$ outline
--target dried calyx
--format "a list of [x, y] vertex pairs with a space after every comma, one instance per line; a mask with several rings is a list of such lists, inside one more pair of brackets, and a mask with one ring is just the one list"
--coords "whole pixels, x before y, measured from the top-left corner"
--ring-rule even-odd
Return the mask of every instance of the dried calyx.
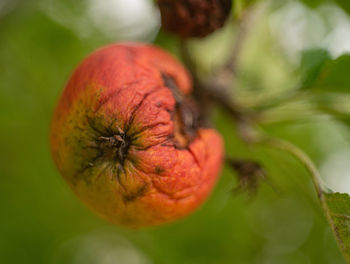
[[107, 157], [112, 158], [112, 159], [117, 161], [119, 164], [123, 165], [125, 159], [132, 141], [121, 128], [118, 128], [118, 133], [114, 135], [106, 137], [104, 136], [100, 136], [96, 139], [99, 141], [99, 147], [104, 150], [107, 156]]

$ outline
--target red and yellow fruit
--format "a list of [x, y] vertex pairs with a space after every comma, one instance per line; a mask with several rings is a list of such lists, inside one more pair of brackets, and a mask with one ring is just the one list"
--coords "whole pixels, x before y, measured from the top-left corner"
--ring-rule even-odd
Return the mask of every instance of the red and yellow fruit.
[[64, 90], [54, 113], [51, 130], [51, 146], [53, 158], [61, 174], [76, 194], [90, 207], [100, 215], [116, 224], [134, 227], [156, 225], [180, 218], [190, 213], [203, 202], [212, 189], [221, 167], [223, 147], [220, 135], [212, 129], [201, 128], [195, 104], [190, 97], [191, 81], [187, 72], [171, 55], [151, 45], [135, 44], [114, 44], [98, 50], [83, 61], [73, 74]]

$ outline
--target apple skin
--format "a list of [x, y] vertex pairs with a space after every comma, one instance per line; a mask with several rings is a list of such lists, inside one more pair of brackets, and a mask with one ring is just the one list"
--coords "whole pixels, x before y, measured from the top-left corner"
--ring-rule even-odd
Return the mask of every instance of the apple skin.
[[51, 150], [54, 161], [63, 177], [77, 196], [99, 215], [115, 224], [130, 227], [154, 226], [181, 218], [193, 211], [206, 199], [213, 188], [220, 172], [223, 156], [223, 144], [221, 136], [214, 129], [204, 128], [196, 128], [195, 136], [184, 143], [182, 139], [186, 136], [181, 131], [181, 123], [175, 120], [174, 115], [178, 104], [171, 89], [165, 85], [164, 76], [171, 78], [182, 96], [189, 96], [192, 84], [188, 72], [176, 59], [166, 52], [154, 46], [140, 43], [122, 43], [109, 45], [94, 52], [79, 65], [69, 80], [61, 96], [54, 112], [50, 135]]

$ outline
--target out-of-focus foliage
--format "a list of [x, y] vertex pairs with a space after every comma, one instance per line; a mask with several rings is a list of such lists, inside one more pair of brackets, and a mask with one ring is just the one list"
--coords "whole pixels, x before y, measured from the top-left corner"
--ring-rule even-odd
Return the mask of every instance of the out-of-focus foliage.
[[[301, 69], [305, 77], [302, 88], [306, 89], [310, 92], [315, 91], [327, 93], [325, 94], [321, 93], [321, 97], [328, 97], [328, 93], [336, 93], [345, 94], [350, 92], [350, 82], [348, 77], [350, 66], [350, 55], [343, 55], [333, 60], [330, 57], [329, 53], [324, 50], [312, 50], [304, 52], [301, 63]], [[349, 228], [350, 224], [350, 196], [346, 193], [334, 192], [330, 190], [319, 190], [323, 193], [320, 196], [321, 203], [330, 225], [337, 240], [338, 244], [348, 263], [350, 262], [350, 232]], [[336, 109], [333, 109], [327, 104], [328, 98], [326, 100], [322, 100], [318, 103], [321, 109], [324, 108], [329, 111], [334, 112], [339, 115]], [[349, 125], [349, 117], [344, 113], [345, 120], [343, 120], [346, 125]]]
[[349, 1], [345, 0], [335, 0], [336, 3], [348, 13], [350, 14], [350, 5]]
[[343, 55], [334, 60], [327, 62], [319, 73], [317, 78], [315, 79], [315, 83], [312, 85], [317, 89], [321, 89], [325, 91], [332, 92], [341, 92], [350, 93], [350, 79], [348, 75], [350, 67], [350, 55]]
[[350, 222], [350, 198], [348, 194], [334, 193], [327, 193], [325, 197], [327, 208], [331, 223], [334, 230], [334, 234], [339, 242], [339, 246], [344, 253], [344, 255], [347, 261], [350, 262], [350, 232], [349, 228]]
[[350, 78], [348, 77], [350, 66], [350, 55], [343, 55], [337, 58], [332, 60], [329, 54], [326, 50], [308, 50], [303, 53], [301, 61], [301, 66], [300, 68], [305, 79], [302, 86], [303, 89], [316, 89], [320, 91], [330, 92], [335, 93], [350, 93]]
[[320, 72], [323, 68], [326, 62], [327, 62], [331, 59], [330, 55], [327, 50], [321, 49], [317, 49], [313, 50], [305, 50], [302, 55], [300, 69], [301, 70], [304, 77], [303, 84], [302, 82], [302, 87], [303, 89], [310, 88], [314, 83], [317, 78], [320, 74]]
[[345, 11], [350, 14], [350, 2], [346, 0], [302, 0], [303, 3], [309, 6], [314, 8], [326, 3], [335, 3], [339, 5]]
[[[259, 147], [253, 150], [239, 139], [232, 120], [218, 110], [215, 114], [216, 125], [225, 138], [227, 152], [233, 156], [255, 159], [265, 165], [272, 186], [263, 183], [255, 199], [249, 200], [244, 196], [232, 196], [231, 191], [236, 183], [233, 172], [225, 168], [217, 187], [207, 203], [191, 216], [181, 221], [162, 227], [145, 230], [128, 230], [110, 225], [97, 217], [81, 204], [63, 181], [52, 163], [49, 150], [48, 135], [52, 111], [65, 83], [76, 64], [91, 51], [110, 42], [126, 38], [122, 31], [106, 29], [82, 9], [70, 9], [72, 1], [48, 0], [25, 1], [1, 0], [0, 5], [0, 208], [0, 263], [71, 264], [149, 263], [188, 264], [264, 263], [273, 264], [345, 263], [323, 214], [307, 173], [299, 164], [287, 154], [264, 147]], [[336, 58], [328, 60], [323, 52], [310, 53], [304, 57], [303, 70], [299, 69], [300, 62], [297, 58], [286, 54], [281, 43], [287, 38], [277, 37], [273, 28], [273, 17], [279, 9], [289, 4], [301, 4], [297, 1], [285, 1], [275, 0], [272, 10], [265, 8], [252, 29], [242, 52], [235, 90], [240, 97], [239, 102], [254, 105], [264, 102], [269, 98], [293, 87], [304, 80], [310, 86], [327, 66], [331, 68]], [[349, 153], [350, 145], [348, 128], [325, 115], [311, 122], [278, 122], [266, 124], [264, 128], [271, 134], [291, 141], [305, 150], [326, 173], [325, 178], [335, 190], [350, 191], [349, 167], [337, 165], [333, 158], [342, 153]], [[203, 73], [207, 73], [228, 57], [237, 28], [234, 24], [199, 43], [195, 41], [190, 45]], [[162, 32], [154, 42], [178, 54], [178, 41]], [[308, 106], [302, 103], [295, 105], [285, 105], [277, 113], [293, 115], [303, 114]], [[158, 25], [153, 25], [145, 36], [140, 32], [137, 38], [152, 40], [153, 36], [150, 32], [157, 31]], [[344, 214], [334, 204], [329, 201], [329, 206], [334, 213]], [[74, 5], [88, 6], [94, 1], [75, 1]], [[314, 13], [323, 16], [322, 10], [315, 9]], [[289, 26], [290, 32], [297, 27]], [[115, 37], [111, 32], [120, 32]], [[131, 26], [126, 31], [134, 30]]]
[[259, 0], [233, 0], [233, 7], [232, 12], [235, 16], [240, 17], [245, 10], [250, 7]]

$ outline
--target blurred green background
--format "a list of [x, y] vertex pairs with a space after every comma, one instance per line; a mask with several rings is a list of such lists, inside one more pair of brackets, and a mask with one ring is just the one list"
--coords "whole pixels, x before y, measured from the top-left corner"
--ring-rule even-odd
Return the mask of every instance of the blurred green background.
[[[345, 263], [324, 217], [307, 173], [292, 157], [275, 150], [260, 147], [254, 148], [242, 143], [231, 120], [218, 110], [214, 116], [218, 128], [225, 138], [227, 151], [231, 156], [256, 159], [265, 165], [272, 186], [263, 183], [256, 197], [250, 199], [245, 195], [234, 196], [231, 191], [236, 185], [235, 173], [225, 167], [220, 180], [208, 202], [188, 218], [166, 226], [144, 230], [129, 230], [112, 226], [95, 216], [73, 195], [56, 170], [50, 156], [48, 137], [51, 115], [56, 102], [71, 72], [80, 60], [99, 46], [116, 41], [125, 40], [152, 41], [177, 54], [177, 42], [175, 37], [159, 32], [159, 14], [148, 0], [81, 0], [73, 1], [51, 0], [0, 0], [0, 263], [105, 264], [119, 263], [136, 264], [154, 263], [185, 264], [267, 263], [272, 264]], [[273, 95], [292, 88], [302, 79], [300, 67], [303, 49], [325, 49], [333, 58], [350, 51], [350, 20], [346, 12], [334, 3], [327, 1], [276, 1], [260, 2], [256, 8], [257, 13], [239, 61], [239, 71], [235, 91], [241, 103], [248, 106], [256, 101], [263, 101]], [[272, 135], [288, 139], [303, 149], [315, 160], [328, 184], [336, 190], [350, 192], [350, 166], [346, 157], [350, 158], [349, 132], [345, 126], [325, 116], [293, 122], [278, 122], [280, 114], [293, 116], [307, 112], [308, 105], [302, 102], [295, 105], [284, 106], [270, 115], [271, 121], [263, 127]], [[203, 74], [207, 74], [225, 59], [230, 51], [238, 28], [233, 21], [227, 27], [204, 40], [191, 42], [191, 49]], [[347, 2], [338, 1], [346, 9]]]

